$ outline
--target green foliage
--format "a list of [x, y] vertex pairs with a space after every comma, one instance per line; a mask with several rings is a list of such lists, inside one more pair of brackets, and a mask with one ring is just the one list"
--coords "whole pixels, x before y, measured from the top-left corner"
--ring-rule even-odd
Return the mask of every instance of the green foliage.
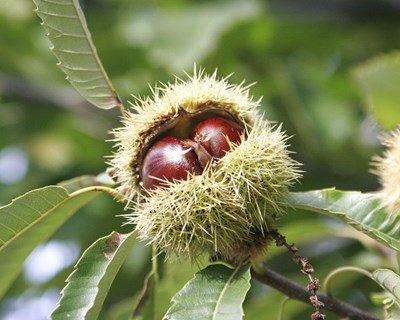
[[47, 30], [47, 35], [53, 45], [51, 49], [59, 61], [58, 65], [67, 76], [67, 80], [76, 88], [78, 92], [90, 102], [99, 108], [108, 109], [118, 106], [121, 104], [99, 58], [88, 28], [85, 17], [79, 5], [79, 0], [60, 0], [54, 1], [38, 0], [34, 0], [37, 7], [37, 13], [43, 21], [43, 27]]
[[125, 235], [114, 232], [108, 236], [99, 239], [85, 251], [75, 267], [74, 271], [67, 280], [67, 285], [62, 291], [62, 297], [56, 309], [51, 316], [52, 320], [72, 318], [77, 320], [82, 319], [92, 320], [97, 318], [100, 312], [105, 298], [117, 273], [133, 245], [136, 237], [134, 233]]
[[250, 276], [249, 265], [240, 266], [234, 269], [232, 269], [224, 265], [211, 265], [194, 275], [196, 276], [191, 280], [174, 296], [172, 300], [174, 304], [168, 311], [164, 318], [170, 320], [191, 319], [195, 318], [205, 320], [233, 320], [242, 319], [243, 314], [242, 305], [247, 292], [250, 287]]
[[91, 189], [85, 191], [68, 194], [64, 188], [55, 186], [50, 186], [34, 190], [16, 199], [8, 205], [0, 208], [0, 262], [0, 295], [3, 295], [21, 271], [23, 263], [29, 254], [39, 245], [45, 241], [69, 218], [80, 208], [98, 195], [99, 191]]
[[372, 238], [400, 252], [400, 231], [398, 227], [400, 219], [400, 216], [391, 215], [383, 208], [378, 196], [371, 194], [365, 194], [358, 192], [342, 191], [331, 189], [322, 190], [294, 193], [292, 193], [288, 200], [293, 207], [330, 215], [366, 234]]
[[[380, 152], [375, 119], [384, 128], [392, 128], [400, 122], [399, 105], [399, 57], [400, 33], [398, 26], [398, 7], [389, 1], [332, 1], [325, 7], [298, 1], [164, 1], [34, 0], [55, 54], [68, 79], [84, 98], [102, 109], [122, 107], [114, 89], [114, 84], [125, 102], [130, 93], [142, 97], [150, 92], [147, 83], [172, 81], [171, 72], [183, 78], [183, 70], [191, 72], [194, 61], [211, 73], [217, 68], [221, 76], [234, 73], [230, 81], [253, 83], [252, 92], [256, 98], [264, 95], [263, 110], [269, 120], [281, 122], [289, 135], [293, 157], [304, 164], [305, 175], [296, 190], [311, 190], [335, 186], [340, 189], [371, 191], [379, 189], [376, 177], [367, 174], [371, 157]], [[148, 249], [137, 242], [130, 253], [134, 237], [129, 226], [121, 227], [123, 207], [109, 198], [97, 197], [101, 192], [117, 195], [106, 175], [94, 176], [105, 169], [104, 156], [111, 153], [107, 132], [120, 125], [116, 112], [87, 107], [76, 93], [67, 87], [48, 52], [46, 39], [30, 4], [24, 0], [8, 1], [0, 12], [0, 127], [3, 133], [0, 138], [0, 202], [5, 203], [28, 190], [85, 174], [56, 186], [33, 190], [0, 209], [0, 297], [0, 318], [36, 319], [38, 307], [30, 314], [15, 317], [15, 312], [30, 311], [29, 302], [22, 308], [13, 304], [27, 302], [27, 295], [39, 298], [48, 290], [60, 291], [71, 269], [60, 270], [52, 279], [36, 284], [20, 273], [29, 254], [47, 240], [73, 240], [84, 249], [100, 237], [83, 255], [69, 281], [57, 312], [71, 308], [73, 313], [88, 318], [130, 320], [135, 309], [139, 317], [161, 319], [170, 305], [170, 300], [182, 286], [189, 291], [199, 288], [209, 293], [213, 287], [218, 289], [207, 308], [217, 312], [216, 302], [220, 297], [225, 304], [230, 291], [236, 302], [231, 304], [238, 319], [242, 319], [242, 304], [249, 285], [249, 271], [244, 267], [242, 280], [235, 278], [224, 295], [221, 288], [230, 276], [240, 272], [221, 266], [208, 266], [190, 280], [199, 267], [185, 261], [161, 263], [156, 273], [151, 266]], [[399, 319], [398, 274], [381, 268], [396, 268], [391, 248], [399, 251], [399, 218], [385, 214], [375, 194], [332, 190], [319, 190], [291, 194], [291, 207], [278, 223], [280, 231], [310, 258], [321, 281], [336, 268], [346, 265], [375, 271], [374, 276], [386, 291], [380, 312], [367, 298], [377, 289], [373, 282], [352, 278], [335, 280], [333, 295], [380, 316], [386, 311], [386, 319]], [[254, 281], [244, 304], [245, 320], [278, 315], [283, 295]], [[289, 278], [305, 285], [304, 278], [285, 250], [270, 245], [266, 257], [267, 264]], [[21, 148], [29, 162], [27, 174], [14, 182], [4, 181], [4, 155], [9, 148]], [[285, 319], [307, 319], [310, 314], [309, 306], [293, 301], [287, 301], [283, 315]], [[119, 234], [130, 234], [112, 254], [112, 261], [105, 261], [101, 251], [107, 240]], [[206, 303], [204, 296], [194, 298], [181, 290], [170, 310], [176, 310], [170, 317], [178, 317], [178, 308], [196, 302]], [[211, 274], [222, 280], [208, 283], [204, 275]], [[368, 103], [369, 109], [361, 108], [362, 100]], [[116, 80], [112, 85], [105, 70]], [[47, 261], [42, 261], [41, 270], [47, 269]], [[103, 58], [100, 62], [94, 42]], [[107, 237], [102, 237], [113, 230], [118, 230]], [[327, 312], [329, 320], [337, 317]], [[309, 210], [323, 214], [314, 216]], [[142, 286], [147, 278], [149, 286]]]

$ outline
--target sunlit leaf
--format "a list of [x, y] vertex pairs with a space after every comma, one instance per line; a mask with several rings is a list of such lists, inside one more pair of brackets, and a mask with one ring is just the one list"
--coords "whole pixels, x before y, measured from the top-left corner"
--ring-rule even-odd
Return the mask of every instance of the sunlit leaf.
[[36, 12], [43, 21], [42, 25], [46, 30], [52, 45], [51, 49], [59, 61], [58, 65], [67, 76], [67, 80], [74, 86], [79, 93], [91, 103], [96, 106], [103, 109], [109, 109], [117, 106], [121, 107], [121, 103], [103, 67], [88, 29], [84, 14], [80, 8], [78, 0], [33, 0], [37, 7]]
[[3, 295], [21, 271], [24, 261], [31, 252], [40, 244], [45, 241], [69, 218], [81, 207], [98, 195], [100, 191], [87, 189], [86, 192], [77, 192], [69, 195], [64, 188], [56, 186], [50, 186], [34, 190], [16, 199], [8, 205], [0, 208], [0, 296]]
[[242, 304], [250, 287], [250, 277], [249, 264], [235, 269], [231, 269], [226, 266], [217, 264], [219, 265], [211, 265], [196, 274], [194, 278], [187, 283], [172, 299], [173, 304], [163, 319], [170, 320], [185, 320], [189, 319], [208, 320], [235, 320], [242, 319], [243, 315]]
[[125, 235], [114, 232], [107, 236], [99, 239], [85, 251], [75, 267], [74, 271], [67, 280], [67, 284], [62, 292], [62, 296], [57, 308], [51, 315], [51, 319], [56, 320], [75, 319], [73, 320], [87, 319], [85, 320], [97, 319], [106, 296], [115, 277], [133, 245], [136, 237], [135, 233], [131, 233]]
[[394, 53], [385, 55], [381, 55], [357, 67], [354, 71], [354, 77], [366, 98], [378, 122], [385, 128], [390, 129], [396, 126], [400, 121], [400, 62], [400, 55], [399, 51]]
[[288, 201], [290, 205], [294, 207], [329, 215], [338, 219], [360, 231], [366, 234], [372, 238], [400, 252], [400, 216], [389, 215], [382, 206], [379, 199], [376, 195], [352, 191], [341, 191], [333, 189], [320, 190], [305, 192], [299, 192], [293, 193], [289, 196]]

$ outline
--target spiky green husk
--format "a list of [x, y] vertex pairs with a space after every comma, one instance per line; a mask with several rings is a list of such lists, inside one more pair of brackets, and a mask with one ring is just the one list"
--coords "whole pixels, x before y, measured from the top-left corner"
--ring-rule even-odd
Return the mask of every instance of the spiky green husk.
[[169, 253], [175, 253], [178, 257], [186, 256], [193, 260], [203, 253], [215, 255], [227, 260], [236, 261], [253, 254], [251, 250], [253, 244], [257, 244], [255, 238], [268, 240], [268, 230], [275, 228], [275, 221], [285, 204], [284, 199], [288, 192], [288, 187], [299, 177], [298, 164], [290, 158], [285, 144], [286, 138], [279, 127], [273, 127], [266, 121], [259, 118], [249, 130], [247, 138], [237, 145], [221, 159], [215, 167], [208, 166], [202, 175], [192, 177], [186, 181], [171, 182], [164, 188], [155, 189], [138, 204], [133, 214], [129, 215], [130, 221], [135, 224], [140, 237], [152, 241]]
[[126, 112], [122, 120], [124, 126], [114, 131], [117, 151], [109, 162], [114, 171], [113, 177], [121, 184], [121, 189], [126, 195], [126, 200], [135, 202], [140, 195], [139, 176], [137, 160], [146, 144], [146, 136], [163, 121], [176, 115], [181, 107], [192, 114], [208, 103], [214, 104], [236, 116], [241, 122], [251, 123], [260, 102], [253, 100], [249, 93], [249, 86], [232, 85], [227, 82], [227, 78], [217, 79], [216, 72], [210, 76], [195, 70], [194, 75], [186, 82], [178, 78], [174, 84], [167, 84], [153, 90], [153, 98], [139, 99], [138, 97], [132, 106], [137, 113]]
[[374, 163], [375, 169], [373, 172], [378, 175], [382, 188], [380, 195], [384, 204], [388, 207], [390, 213], [395, 214], [400, 214], [400, 126], [397, 129], [387, 134], [382, 137], [382, 142], [387, 148], [382, 157], [376, 157]]
[[[169, 84], [154, 90], [154, 99], [137, 100], [134, 107], [138, 113], [126, 113], [123, 127], [114, 132], [118, 150], [112, 158], [110, 162], [114, 172], [114, 177], [120, 184], [119, 190], [124, 194], [127, 205], [133, 212], [127, 215], [128, 222], [135, 225], [140, 238], [153, 242], [170, 254], [195, 260], [205, 252], [212, 257], [238, 263], [262, 254], [269, 239], [268, 231], [275, 228], [276, 217], [282, 213], [289, 187], [299, 176], [298, 163], [291, 159], [286, 144], [286, 137], [279, 126], [274, 127], [257, 114], [258, 101], [253, 101], [248, 87], [229, 85], [226, 78], [218, 81], [215, 73], [210, 77], [201, 72], [191, 77], [187, 83], [179, 79], [173, 84]], [[168, 182], [165, 188], [159, 188], [145, 192], [140, 185], [139, 168], [141, 156], [148, 142], [146, 138], [164, 121], [177, 115], [182, 108], [191, 114], [208, 106], [217, 106], [237, 118], [246, 128], [246, 133], [240, 144], [231, 146], [231, 150], [221, 159], [205, 169], [202, 175], [192, 176], [188, 180]]]

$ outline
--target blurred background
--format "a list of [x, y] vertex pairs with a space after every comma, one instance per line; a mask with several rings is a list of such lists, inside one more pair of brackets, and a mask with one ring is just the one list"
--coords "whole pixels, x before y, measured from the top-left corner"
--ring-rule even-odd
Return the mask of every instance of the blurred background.
[[[254, 83], [251, 91], [255, 98], [263, 97], [262, 110], [270, 120], [281, 122], [289, 136], [294, 158], [303, 163], [304, 177], [294, 190], [306, 190], [331, 187], [347, 190], [375, 191], [379, 188], [376, 177], [369, 173], [371, 157], [381, 152], [378, 137], [381, 130], [369, 111], [366, 101], [354, 79], [353, 68], [380, 54], [392, 52], [400, 47], [400, 0], [328, 0], [321, 2], [306, 0], [191, 1], [187, 0], [92, 0], [81, 2], [95, 43], [105, 68], [123, 101], [133, 100], [131, 94], [145, 96], [157, 82], [174, 81], [174, 75], [185, 78], [184, 71], [192, 74], [194, 63], [211, 73], [217, 68], [220, 77], [232, 74], [230, 83]], [[66, 81], [63, 73], [58, 69], [39, 19], [34, 12], [34, 3], [28, 0], [6, 0], [1, 3], [0, 19], [0, 204], [4, 205], [27, 191], [85, 174], [98, 174], [106, 170], [106, 157], [112, 153], [109, 130], [119, 126], [118, 112], [100, 110], [86, 103]], [[26, 262], [23, 273], [0, 303], [0, 319], [9, 320], [27, 319], [34, 320], [45, 319], [57, 303], [64, 282], [81, 253], [98, 238], [113, 231], [128, 232], [130, 227], [121, 227], [123, 207], [103, 195], [82, 209], [45, 244], [32, 253]], [[393, 265], [393, 257], [389, 251], [336, 221], [316, 214], [296, 211], [290, 212], [280, 220], [280, 230], [310, 258], [320, 279], [336, 268], [346, 264], [371, 269]], [[144, 243], [138, 243], [121, 270], [106, 301], [102, 319], [123, 319], [150, 268], [150, 253]], [[369, 296], [380, 289], [367, 279], [353, 275], [339, 277], [334, 283], [334, 295], [365, 310], [375, 311]], [[275, 319], [283, 297], [279, 292], [255, 283], [245, 304], [245, 319]], [[160, 317], [168, 307], [170, 298], [192, 275], [195, 269], [178, 262], [163, 264], [159, 309]], [[306, 281], [285, 250], [272, 248], [268, 254], [268, 265], [290, 278], [305, 285]], [[290, 301], [285, 304], [284, 319], [308, 319], [311, 309], [308, 305]]]

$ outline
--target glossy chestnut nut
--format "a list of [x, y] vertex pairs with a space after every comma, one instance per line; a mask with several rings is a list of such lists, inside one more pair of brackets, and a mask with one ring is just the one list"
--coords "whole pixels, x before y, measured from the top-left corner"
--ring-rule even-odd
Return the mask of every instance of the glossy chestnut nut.
[[198, 175], [202, 174], [204, 168], [211, 162], [213, 158], [218, 159], [223, 157], [230, 148], [228, 140], [232, 143], [240, 143], [244, 128], [235, 122], [221, 117], [207, 119], [198, 123], [191, 133], [191, 139], [178, 140], [178, 138], [169, 136], [163, 138], [154, 143], [147, 152], [143, 160], [141, 174], [142, 182], [145, 189], [153, 189], [166, 184], [162, 181], [184, 180], [188, 178], [189, 174]]
[[221, 117], [217, 117], [215, 118], [210, 118], [200, 122], [194, 129], [191, 134], [191, 139], [201, 144], [208, 153], [213, 157], [218, 159], [223, 157], [230, 148], [228, 140], [232, 143], [236, 144], [240, 143], [242, 134], [244, 133], [244, 128], [235, 122]]
[[153, 144], [147, 152], [142, 163], [142, 174], [141, 172], [143, 187], [146, 189], [152, 189], [163, 185], [163, 180], [171, 181], [176, 180], [186, 180], [189, 174], [199, 175], [203, 171], [200, 165], [195, 152], [185, 143], [174, 137], [165, 137]]

